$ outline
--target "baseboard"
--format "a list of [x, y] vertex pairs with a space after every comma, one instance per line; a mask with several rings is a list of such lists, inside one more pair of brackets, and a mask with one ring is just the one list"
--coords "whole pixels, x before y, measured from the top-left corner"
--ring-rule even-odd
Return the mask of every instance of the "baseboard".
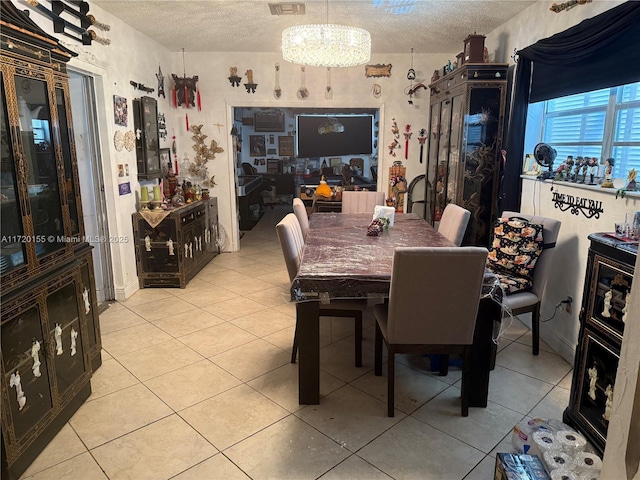
[[139, 290], [139, 282], [136, 276], [136, 280], [130, 283], [124, 287], [115, 287], [114, 292], [116, 301], [121, 301], [125, 300], [135, 293], [135, 292]]
[[[541, 323], [540, 328], [540, 338], [545, 342], [559, 355], [571, 365], [573, 366], [575, 358], [575, 354], [576, 346], [573, 342], [569, 342], [566, 338], [559, 336], [552, 328], [545, 325], [545, 323]], [[517, 316], [520, 321], [530, 329], [531, 329], [531, 313], [526, 313]]]

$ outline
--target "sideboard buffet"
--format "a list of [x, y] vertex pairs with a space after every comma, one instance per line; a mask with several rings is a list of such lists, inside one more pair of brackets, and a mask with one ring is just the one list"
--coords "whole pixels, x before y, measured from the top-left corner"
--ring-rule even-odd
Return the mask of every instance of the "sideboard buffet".
[[90, 378], [101, 363], [101, 343], [91, 246], [85, 240], [66, 64], [75, 54], [39, 28], [11, 2], [1, 2], [0, 63], [0, 118], [1, 124], [0, 175], [1, 239], [0, 246], [1, 330], [2, 478], [18, 478], [91, 394]]
[[633, 320], [627, 316], [627, 307], [634, 275], [638, 244], [622, 240], [605, 233], [594, 233], [589, 236], [590, 243], [580, 316], [580, 328], [573, 373], [570, 402], [562, 417], [564, 421], [578, 430], [588, 438], [601, 455], [604, 451], [615, 387], [616, 376], [625, 327], [625, 323]]
[[213, 258], [219, 253], [218, 244], [218, 218], [217, 197], [191, 203], [167, 212], [141, 211], [133, 214], [132, 218], [135, 244], [137, 269], [140, 288], [153, 287], [176, 287], [185, 288], [188, 282]]

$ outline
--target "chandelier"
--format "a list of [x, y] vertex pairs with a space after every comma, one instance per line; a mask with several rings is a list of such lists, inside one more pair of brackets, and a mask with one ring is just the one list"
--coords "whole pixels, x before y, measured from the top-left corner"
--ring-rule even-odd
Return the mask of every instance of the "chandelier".
[[371, 46], [371, 37], [369, 32], [363, 29], [341, 25], [327, 23], [293, 26], [284, 30], [282, 34], [282, 49], [283, 59], [291, 63], [310, 66], [333, 67], [347, 67], [365, 64], [370, 60]]

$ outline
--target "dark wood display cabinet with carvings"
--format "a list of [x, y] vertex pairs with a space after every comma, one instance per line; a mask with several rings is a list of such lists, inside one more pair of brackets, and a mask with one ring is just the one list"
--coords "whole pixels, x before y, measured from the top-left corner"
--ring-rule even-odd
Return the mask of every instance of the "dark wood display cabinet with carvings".
[[189, 204], [171, 211], [158, 224], [143, 212], [134, 213], [132, 217], [136, 252], [137, 270], [140, 288], [153, 287], [176, 287], [185, 288], [188, 282], [212, 259], [219, 253], [218, 244], [218, 218], [217, 197]]
[[159, 136], [157, 115], [158, 117], [157, 102], [155, 98], [144, 96], [133, 100], [133, 108], [134, 126], [136, 133], [136, 151], [138, 174], [138, 180], [150, 180], [162, 177], [164, 175], [160, 161], [159, 148]]
[[84, 239], [84, 229], [72, 124], [66, 63], [74, 54], [40, 29], [10, 2], [1, 2], [0, 63], [0, 111], [1, 133], [0, 160], [0, 220], [1, 224], [0, 263], [1, 303], [0, 307], [2, 424], [2, 478], [18, 478], [91, 393], [90, 380], [92, 373], [101, 363], [101, 345], [91, 247]]
[[438, 223], [447, 204], [455, 203], [471, 211], [471, 218], [463, 240], [464, 245], [489, 245], [492, 224], [498, 214], [497, 210], [506, 91], [507, 64], [466, 64], [430, 84], [431, 97], [427, 176], [427, 185], [426, 214], [432, 223]]
[[627, 318], [626, 310], [634, 274], [638, 245], [619, 240], [607, 234], [597, 233], [589, 235], [590, 242], [580, 318], [580, 329], [574, 365], [570, 403], [563, 416], [564, 422], [572, 426], [585, 435], [602, 456], [605, 448], [611, 406], [616, 389], [615, 382], [624, 332], [625, 323], [639, 320]]

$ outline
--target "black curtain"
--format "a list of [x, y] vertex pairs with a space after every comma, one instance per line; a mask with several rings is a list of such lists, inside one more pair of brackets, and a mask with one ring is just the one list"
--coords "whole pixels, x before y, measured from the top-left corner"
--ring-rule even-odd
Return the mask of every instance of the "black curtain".
[[521, 182], [520, 177], [524, 152], [524, 138], [528, 103], [640, 81], [640, 1], [629, 1], [585, 21], [569, 29], [538, 42], [517, 52], [518, 65], [514, 87], [515, 91], [506, 141], [507, 161], [505, 166], [502, 199], [503, 209], [518, 211], [520, 207]]

